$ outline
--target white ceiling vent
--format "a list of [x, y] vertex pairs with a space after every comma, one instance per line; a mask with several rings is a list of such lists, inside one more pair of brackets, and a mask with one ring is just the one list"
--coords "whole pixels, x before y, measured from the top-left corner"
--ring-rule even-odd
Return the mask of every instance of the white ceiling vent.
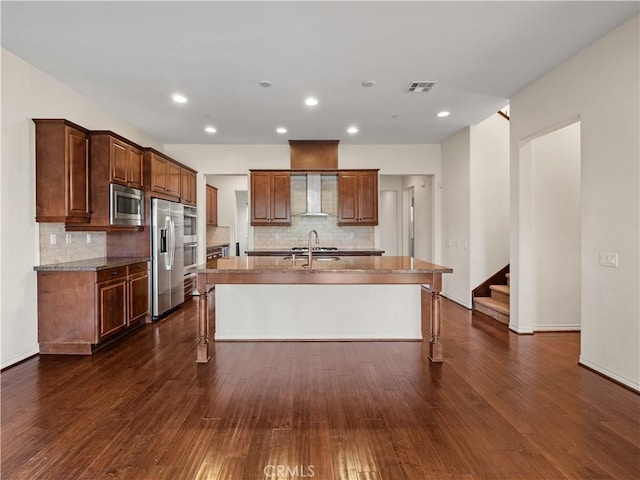
[[433, 81], [412, 81], [409, 85], [405, 91], [405, 93], [428, 93], [433, 87], [437, 82]]

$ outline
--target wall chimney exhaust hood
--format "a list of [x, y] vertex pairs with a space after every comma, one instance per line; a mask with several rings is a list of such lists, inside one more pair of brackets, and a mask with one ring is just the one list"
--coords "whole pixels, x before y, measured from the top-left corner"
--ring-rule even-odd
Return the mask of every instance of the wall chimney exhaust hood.
[[307, 186], [306, 191], [306, 211], [299, 216], [305, 216], [326, 217], [329, 215], [323, 212], [322, 209], [321, 174], [307, 174], [306, 179]]
[[330, 215], [322, 211], [322, 193], [321, 188], [322, 182], [321, 171], [334, 171], [338, 169], [338, 146], [339, 140], [290, 140], [290, 164], [292, 170], [301, 170], [305, 171], [307, 184], [306, 193], [307, 207], [305, 212], [298, 215], [303, 216], [308, 216], [325, 217]]

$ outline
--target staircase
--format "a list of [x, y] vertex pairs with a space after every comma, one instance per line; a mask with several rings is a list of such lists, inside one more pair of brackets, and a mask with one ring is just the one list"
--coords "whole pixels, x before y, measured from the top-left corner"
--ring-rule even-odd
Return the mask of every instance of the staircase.
[[510, 275], [507, 267], [499, 272], [473, 291], [473, 309], [482, 313], [506, 325], [509, 325], [510, 303]]

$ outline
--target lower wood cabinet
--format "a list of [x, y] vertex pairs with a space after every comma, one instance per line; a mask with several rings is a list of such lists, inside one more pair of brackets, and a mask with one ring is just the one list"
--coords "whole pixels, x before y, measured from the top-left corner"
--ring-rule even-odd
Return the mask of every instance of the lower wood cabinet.
[[99, 346], [145, 322], [149, 312], [149, 282], [148, 261], [134, 264], [97, 271], [38, 271], [38, 338], [41, 354], [91, 354]]

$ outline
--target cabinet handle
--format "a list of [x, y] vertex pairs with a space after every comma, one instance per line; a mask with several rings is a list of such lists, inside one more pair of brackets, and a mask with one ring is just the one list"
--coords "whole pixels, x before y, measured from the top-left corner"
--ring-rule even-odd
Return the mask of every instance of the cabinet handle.
[[118, 274], [118, 272], [117, 271], [113, 271], [110, 273], [114, 276]]

